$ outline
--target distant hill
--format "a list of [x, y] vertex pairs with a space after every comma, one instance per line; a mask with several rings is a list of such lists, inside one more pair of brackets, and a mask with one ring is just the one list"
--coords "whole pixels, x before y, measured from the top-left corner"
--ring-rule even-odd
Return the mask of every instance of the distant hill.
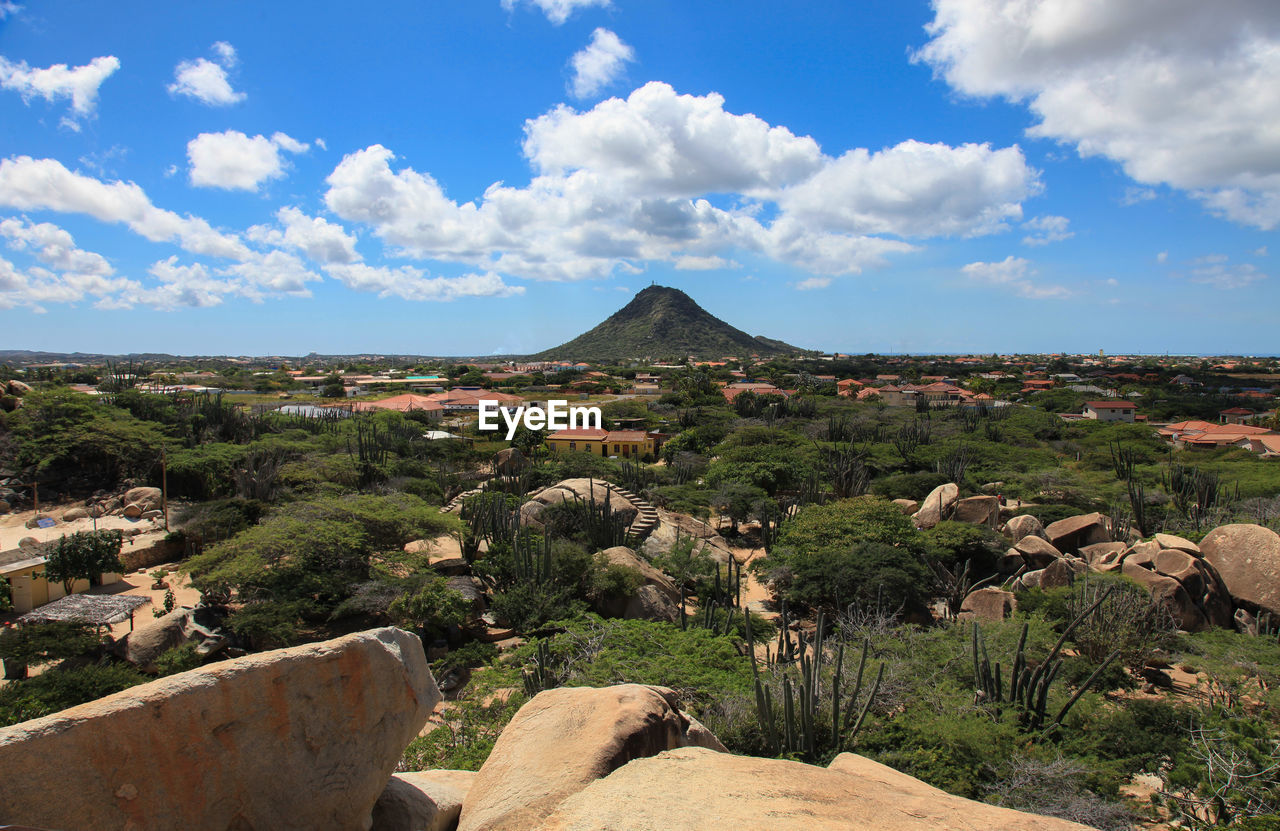
[[643, 289], [627, 305], [591, 330], [568, 342], [533, 356], [540, 360], [612, 360], [630, 358], [692, 356], [707, 358], [801, 354], [803, 350], [777, 340], [752, 336], [713, 316], [680, 290], [656, 285]]

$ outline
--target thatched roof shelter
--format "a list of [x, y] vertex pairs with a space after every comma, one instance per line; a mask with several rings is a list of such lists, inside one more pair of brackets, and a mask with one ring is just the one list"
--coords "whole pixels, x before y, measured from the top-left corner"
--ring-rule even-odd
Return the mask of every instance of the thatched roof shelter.
[[72, 594], [37, 608], [19, 617], [18, 623], [45, 623], [57, 621], [79, 621], [100, 626], [106, 626], [129, 620], [136, 609], [151, 602], [150, 598], [132, 595], [106, 595]]

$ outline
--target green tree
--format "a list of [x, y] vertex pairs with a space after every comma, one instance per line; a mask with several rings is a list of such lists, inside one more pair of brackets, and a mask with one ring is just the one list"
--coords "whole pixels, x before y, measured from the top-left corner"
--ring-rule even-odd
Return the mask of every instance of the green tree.
[[122, 532], [114, 531], [84, 531], [61, 537], [47, 555], [46, 572], [48, 579], [61, 582], [67, 594], [71, 594], [75, 581], [82, 579], [92, 581], [104, 573], [120, 573], [125, 570], [119, 556], [122, 543]]

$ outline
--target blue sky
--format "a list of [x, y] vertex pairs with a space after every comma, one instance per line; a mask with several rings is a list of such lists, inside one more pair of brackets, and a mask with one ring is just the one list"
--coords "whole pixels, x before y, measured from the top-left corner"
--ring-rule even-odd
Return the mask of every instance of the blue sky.
[[711, 312], [741, 328], [810, 348], [858, 352], [1075, 351], [1275, 354], [1280, 244], [1280, 6], [1269, 0], [960, 0], [804, 3], [635, 0], [467, 0], [346, 5], [327, 3], [0, 3], [0, 348], [198, 354], [412, 353], [479, 354], [538, 351], [568, 339], [609, 315], [650, 282], [682, 288]]

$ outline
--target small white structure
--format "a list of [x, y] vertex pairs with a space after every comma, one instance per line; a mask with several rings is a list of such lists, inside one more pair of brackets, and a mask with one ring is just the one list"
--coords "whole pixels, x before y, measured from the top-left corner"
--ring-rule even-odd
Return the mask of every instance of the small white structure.
[[1137, 405], [1131, 402], [1120, 400], [1111, 400], [1107, 401], [1091, 401], [1085, 402], [1083, 414], [1085, 418], [1111, 422], [1120, 421], [1131, 423], [1135, 421]]

